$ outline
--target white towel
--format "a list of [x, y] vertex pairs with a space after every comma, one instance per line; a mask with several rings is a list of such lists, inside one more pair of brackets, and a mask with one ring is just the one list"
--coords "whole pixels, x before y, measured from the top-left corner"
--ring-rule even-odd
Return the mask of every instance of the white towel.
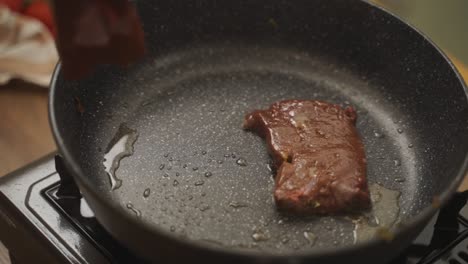
[[42, 23], [35, 19], [12, 12], [7, 8], [0, 6], [0, 84], [5, 84], [11, 79], [16, 78], [24, 80], [44, 87], [48, 87], [54, 68], [58, 61], [58, 55], [53, 37]]

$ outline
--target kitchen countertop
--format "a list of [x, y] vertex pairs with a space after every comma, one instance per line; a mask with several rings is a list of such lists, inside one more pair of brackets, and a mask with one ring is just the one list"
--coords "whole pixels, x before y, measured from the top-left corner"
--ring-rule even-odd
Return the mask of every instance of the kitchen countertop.
[[47, 110], [47, 95], [48, 89], [19, 81], [13, 81], [5, 85], [0, 87], [0, 175], [4, 175], [37, 159], [55, 150], [55, 146], [49, 126]]

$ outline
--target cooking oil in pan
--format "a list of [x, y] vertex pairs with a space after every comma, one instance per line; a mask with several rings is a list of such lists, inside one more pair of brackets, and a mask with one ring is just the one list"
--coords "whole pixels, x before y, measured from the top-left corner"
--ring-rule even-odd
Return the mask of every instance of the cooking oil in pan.
[[123, 158], [131, 156], [134, 152], [134, 145], [138, 137], [137, 131], [129, 128], [125, 124], [121, 124], [116, 134], [112, 139], [109, 144], [106, 150], [106, 155], [105, 153], [103, 163], [106, 172], [109, 177], [112, 190], [118, 189], [122, 184], [122, 180], [117, 177], [116, 172], [120, 166], [120, 162]]
[[132, 203], [127, 203], [126, 206], [126, 208], [133, 212], [134, 213], [136, 217], [140, 218], [141, 216], [141, 211], [135, 208]]
[[392, 235], [389, 231], [394, 225], [396, 222], [400, 211], [398, 202], [400, 195], [400, 191], [391, 190], [377, 184], [373, 184], [368, 188], [370, 189], [372, 204], [373, 207], [371, 212], [359, 217], [353, 221], [355, 225], [353, 233], [354, 239], [354, 243], [370, 240], [376, 236], [380, 236], [384, 239]]
[[313, 233], [309, 231], [305, 231], [303, 234], [305, 239], [308, 241], [309, 245], [310, 246], [314, 246], [317, 239], [317, 236]]
[[146, 188], [143, 193], [143, 197], [146, 198], [148, 198], [150, 196], [151, 190], [148, 188]]

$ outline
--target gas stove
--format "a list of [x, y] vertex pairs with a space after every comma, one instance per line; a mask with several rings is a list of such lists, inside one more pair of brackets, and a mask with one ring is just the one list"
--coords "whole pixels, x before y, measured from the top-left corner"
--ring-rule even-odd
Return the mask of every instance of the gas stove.
[[[141, 259], [134, 255], [112, 238], [97, 221], [81, 195], [72, 178], [65, 173], [61, 157], [52, 154], [22, 169], [0, 179], [0, 239], [8, 249], [12, 263], [144, 263]], [[443, 264], [468, 264], [468, 206], [466, 202], [468, 193], [457, 193], [448, 205], [439, 212], [405, 252], [390, 264], [424, 264], [428, 263]]]

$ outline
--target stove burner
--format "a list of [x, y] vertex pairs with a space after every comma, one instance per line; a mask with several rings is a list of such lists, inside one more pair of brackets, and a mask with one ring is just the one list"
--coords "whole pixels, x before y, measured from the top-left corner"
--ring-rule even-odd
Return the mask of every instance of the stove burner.
[[[142, 263], [141, 259], [134, 255], [112, 238], [98, 222], [82, 197], [72, 178], [67, 175], [60, 157], [49, 156], [29, 166], [0, 179], [0, 237], [9, 250], [11, 258], [13, 263]], [[468, 192], [456, 194], [448, 206], [440, 210], [409, 248], [390, 264], [468, 264], [468, 206], [466, 202]]]
[[61, 188], [61, 184], [59, 182], [42, 191], [43, 196], [47, 200], [62, 214], [64, 218], [72, 223], [78, 232], [91, 242], [111, 263], [141, 263], [141, 260], [134, 256], [125, 248], [112, 238], [97, 221], [83, 197], [69, 198], [70, 197], [64, 198], [59, 195]]

